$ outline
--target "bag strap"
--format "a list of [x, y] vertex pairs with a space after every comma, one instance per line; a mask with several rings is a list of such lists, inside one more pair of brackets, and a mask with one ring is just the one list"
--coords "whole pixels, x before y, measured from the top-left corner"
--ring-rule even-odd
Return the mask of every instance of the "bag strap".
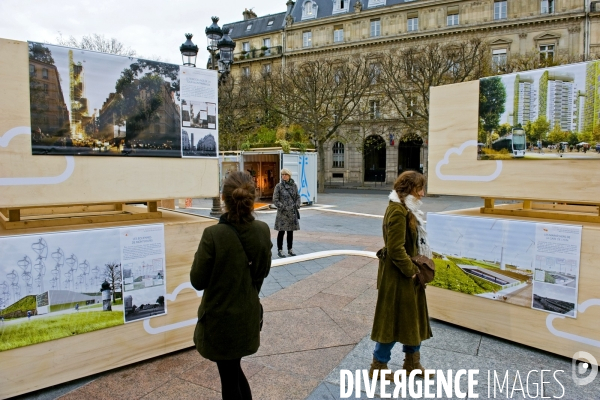
[[292, 192], [291, 193], [288, 189], [283, 183], [282, 185], [287, 192], [289, 193], [292, 198], [294, 202], [294, 208], [297, 208], [296, 203], [296, 202], [298, 198], [298, 194], [296, 192], [295, 196]]

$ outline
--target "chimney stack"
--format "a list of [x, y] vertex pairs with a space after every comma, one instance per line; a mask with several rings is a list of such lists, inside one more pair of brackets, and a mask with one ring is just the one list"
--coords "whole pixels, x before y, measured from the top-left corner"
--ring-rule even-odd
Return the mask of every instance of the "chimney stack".
[[243, 20], [248, 20], [257, 18], [257, 16], [255, 12], [251, 9], [249, 10], [246, 8], [243, 13]]

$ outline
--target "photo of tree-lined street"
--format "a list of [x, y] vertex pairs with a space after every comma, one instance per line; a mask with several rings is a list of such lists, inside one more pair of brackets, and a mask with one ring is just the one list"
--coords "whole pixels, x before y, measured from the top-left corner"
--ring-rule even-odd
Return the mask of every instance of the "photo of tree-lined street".
[[29, 42], [30, 105], [33, 154], [58, 155], [141, 156], [160, 157], [181, 157], [181, 151], [179, 66], [173, 64], [38, 43]]
[[598, 91], [598, 78], [600, 74], [600, 61], [574, 64], [480, 79], [479, 129], [478, 134], [478, 160], [502, 160], [511, 159], [540, 160], [577, 159], [600, 160], [600, 120], [596, 111], [600, 102]]

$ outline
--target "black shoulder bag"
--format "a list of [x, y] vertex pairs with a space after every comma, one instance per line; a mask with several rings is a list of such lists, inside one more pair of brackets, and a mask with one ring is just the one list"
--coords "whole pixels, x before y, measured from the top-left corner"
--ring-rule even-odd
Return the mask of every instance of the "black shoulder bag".
[[[242, 247], [244, 251], [247, 261], [249, 268], [252, 264], [252, 262], [248, 256], [248, 254], [241, 240], [241, 238], [237, 229], [232, 225], [228, 223], [223, 224], [229, 227], [235, 232]], [[259, 330], [262, 331], [263, 323], [263, 312], [264, 314], [262, 303], [261, 305], [260, 300], [259, 298], [260, 314]]]
[[294, 205], [293, 205], [296, 216], [299, 221], [300, 217], [300, 214], [298, 209], [296, 205], [296, 201], [298, 197], [298, 194], [296, 193], [295, 197], [294, 194], [287, 189], [288, 188], [283, 185], [282, 185], [285, 189], [290, 195], [291, 196], [293, 201], [294, 201]]

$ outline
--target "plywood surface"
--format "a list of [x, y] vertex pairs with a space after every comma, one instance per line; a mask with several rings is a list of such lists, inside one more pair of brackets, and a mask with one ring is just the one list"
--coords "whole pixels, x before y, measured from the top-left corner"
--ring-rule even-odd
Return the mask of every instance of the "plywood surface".
[[28, 44], [24, 42], [0, 39], [0, 147], [0, 208], [46, 205], [60, 205], [159, 199], [205, 197], [218, 196], [218, 161], [214, 159], [188, 159], [145, 157], [44, 156], [31, 154], [28, 62]]
[[600, 197], [600, 160], [507, 160], [503, 161], [477, 160], [477, 137], [479, 81], [464, 83], [431, 88], [428, 159], [428, 192], [434, 194], [464, 195], [505, 198], [532, 198], [540, 200], [562, 199], [564, 201], [584, 201], [597, 202]]
[[[431, 317], [469, 328], [478, 331], [568, 357], [572, 357], [576, 351], [585, 351], [593, 355], [598, 360], [600, 360], [600, 294], [598, 287], [600, 280], [600, 269], [597, 264], [600, 257], [600, 223], [574, 223], [583, 226], [582, 236], [578, 299], [579, 308], [576, 319], [562, 317], [542, 311], [433, 287], [427, 287], [428, 305]], [[477, 208], [452, 212], [448, 214], [478, 217], [482, 217]], [[504, 219], [550, 223], [557, 223], [551, 220], [501, 216]], [[586, 302], [591, 305], [584, 311], [580, 307]], [[498, 217], [485, 215], [493, 219]]]
[[[192, 346], [194, 324], [168, 330], [175, 324], [195, 319], [200, 299], [194, 289], [183, 289], [173, 302], [167, 299], [167, 314], [162, 316], [84, 334], [1, 352], [0, 375], [0, 398], [5, 398], [36, 390], [122, 366]], [[189, 274], [194, 255], [204, 229], [218, 222], [213, 219], [162, 210], [164, 218], [146, 221], [149, 223], [165, 223], [166, 278], [167, 294], [173, 293], [179, 285], [189, 282]], [[61, 227], [50, 230], [46, 228], [15, 230], [8, 231], [0, 229], [0, 236], [6, 236], [81, 229], [81, 227]], [[97, 224], [95, 228], [118, 227], [141, 224], [139, 222]], [[167, 330], [157, 333], [147, 332], [166, 328]]]

